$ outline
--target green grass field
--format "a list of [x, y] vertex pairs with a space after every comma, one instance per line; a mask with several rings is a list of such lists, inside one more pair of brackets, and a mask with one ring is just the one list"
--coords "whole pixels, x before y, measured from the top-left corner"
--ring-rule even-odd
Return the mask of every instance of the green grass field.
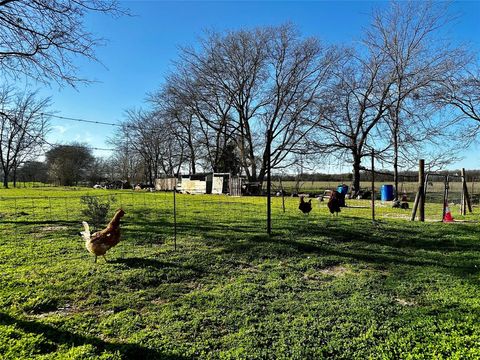
[[[466, 221], [452, 224], [438, 223], [441, 205], [427, 204], [427, 223], [407, 222], [410, 213], [377, 202], [377, 225], [371, 223], [369, 201], [350, 201], [337, 218], [330, 216], [324, 203], [314, 200], [314, 209], [307, 218], [298, 212], [298, 198], [286, 198], [286, 212], [282, 211], [281, 198], [273, 198], [273, 236], [265, 236], [265, 199], [252, 197], [201, 196], [177, 195], [177, 251], [173, 242], [173, 193], [149, 193], [93, 191], [89, 189], [0, 189], [0, 359], [323, 359], [478, 359], [480, 355], [480, 231], [478, 209], [465, 217], [453, 216]], [[120, 206], [127, 211], [122, 223], [122, 242], [108, 253], [108, 264], [101, 257], [95, 265], [77, 232], [81, 230], [80, 196], [87, 193], [108, 198], [113, 194], [112, 211]]]

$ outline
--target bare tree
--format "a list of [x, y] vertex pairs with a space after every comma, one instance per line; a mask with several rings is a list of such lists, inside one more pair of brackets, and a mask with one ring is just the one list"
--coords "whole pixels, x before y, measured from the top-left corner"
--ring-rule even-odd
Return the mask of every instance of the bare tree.
[[442, 107], [449, 107], [453, 108], [458, 116], [456, 120], [461, 123], [465, 119], [475, 121], [474, 126], [467, 125], [464, 140], [474, 140], [480, 132], [480, 71], [472, 66], [471, 68], [466, 67], [463, 71], [455, 73], [451, 73], [446, 76], [445, 80], [437, 85], [432, 92], [432, 101]]
[[152, 120], [149, 113], [142, 110], [127, 110], [127, 121], [122, 124], [122, 133], [128, 145], [128, 147], [133, 149], [143, 160], [145, 167], [145, 177], [149, 183], [153, 182], [155, 177], [158, 172], [160, 157], [160, 140], [156, 131], [157, 128]]
[[149, 184], [153, 184], [155, 179], [161, 174], [170, 175], [174, 173], [178, 173], [185, 160], [185, 148], [184, 143], [178, 139], [177, 134], [174, 130], [174, 125], [159, 116], [157, 112], [133, 109], [127, 111], [127, 119], [123, 122], [122, 127], [115, 137], [115, 140], [111, 139], [110, 143], [119, 149], [127, 149], [133, 153], [130, 154], [141, 158], [145, 172], [144, 177]]
[[85, 29], [84, 18], [87, 12], [98, 12], [107, 14], [118, 15], [123, 13], [115, 0], [4, 0], [0, 4], [0, 74], [17, 78], [22, 75], [44, 82], [53, 80], [60, 84], [65, 83], [72, 85], [83, 80], [77, 76], [77, 69], [73, 61], [75, 57], [81, 56], [93, 60], [97, 60], [93, 49], [103, 42]]
[[[179, 76], [175, 76], [175, 81], [173, 78], [167, 79], [165, 86], [159, 91], [149, 96], [149, 100], [153, 105], [155, 113], [163, 122], [168, 123], [168, 127], [171, 131], [171, 135], [180, 142], [182, 142], [185, 149], [184, 160], [189, 162], [190, 173], [195, 174], [197, 171], [197, 164], [200, 157], [201, 149], [199, 139], [200, 126], [198, 123], [198, 118], [195, 114], [192, 108], [193, 102], [185, 96], [181, 87], [182, 78]], [[183, 78], [184, 84], [189, 82]]]
[[[329, 92], [330, 99], [319, 109], [320, 119], [316, 124], [316, 137], [311, 145], [322, 154], [333, 154], [342, 158], [350, 159], [353, 167], [352, 192], [356, 195], [360, 189], [361, 163], [363, 158], [370, 155], [373, 147], [377, 147], [375, 142], [376, 128], [388, 111], [389, 105], [389, 95], [394, 82], [394, 77], [385, 55], [373, 52], [366, 52], [360, 53], [349, 49], [346, 59], [336, 70], [336, 80]], [[389, 147], [388, 143], [385, 148], [377, 152], [380, 154]]]
[[124, 180], [129, 183], [142, 181], [144, 171], [143, 171], [141, 158], [123, 138], [117, 139], [116, 137], [115, 140], [111, 139], [108, 141], [115, 149], [112, 155], [107, 162], [109, 180]]
[[48, 128], [48, 118], [44, 116], [50, 104], [50, 99], [38, 99], [36, 92], [29, 92], [23, 93], [15, 92], [13, 88], [9, 87], [0, 88], [0, 162], [3, 174], [3, 184], [7, 189], [9, 175], [13, 172], [25, 161], [31, 159], [36, 155], [44, 142], [44, 138]]
[[190, 151], [190, 168], [193, 173], [196, 169], [197, 162], [216, 172], [224, 172], [221, 163], [229, 143], [233, 140], [238, 127], [231, 114], [233, 107], [233, 99], [218, 83], [215, 72], [209, 72], [210, 60], [216, 52], [208, 45], [208, 41], [202, 41], [203, 52], [199, 54], [189, 48], [183, 49], [174, 73], [168, 77], [162, 89], [150, 97], [155, 108], [163, 111], [164, 116], [174, 115], [170, 120], [177, 122], [178, 128], [186, 134], [179, 138], [185, 140]]
[[[333, 65], [338, 59], [338, 52], [331, 48], [324, 46], [315, 38], [302, 39], [293, 26], [289, 24], [284, 26], [230, 32], [226, 34], [210, 33], [201, 42], [201, 50], [185, 49], [181, 57], [193, 71], [195, 75], [190, 83], [189, 91], [184, 91], [185, 98], [193, 101], [194, 114], [208, 127], [201, 127], [206, 135], [212, 128], [217, 136], [212, 147], [227, 149], [226, 145], [234, 141], [237, 146], [243, 169], [250, 181], [263, 182], [267, 166], [267, 160], [270, 155], [272, 167], [277, 167], [287, 163], [290, 153], [299, 150], [306, 135], [314, 126], [311, 120], [312, 111], [316, 109], [315, 104], [321, 101], [320, 95], [331, 78]], [[222, 151], [215, 152], [217, 161], [223, 157]], [[268, 131], [272, 134], [271, 139], [267, 135]], [[271, 146], [271, 154], [266, 150]]]
[[[392, 70], [394, 80], [389, 93], [389, 109], [386, 118], [392, 137], [393, 167], [396, 196], [398, 196], [398, 170], [402, 147], [404, 155], [408, 152], [408, 148], [434, 140], [438, 126], [430, 124], [431, 113], [432, 107], [419, 97], [428, 92], [435, 84], [444, 82], [445, 73], [456, 74], [468, 59], [462, 48], [452, 48], [449, 44], [441, 40], [441, 32], [453, 19], [446, 6], [428, 1], [421, 2], [405, 1], [403, 2], [392, 2], [389, 7], [374, 12], [372, 25], [367, 31], [364, 42], [370, 51], [384, 55]], [[427, 110], [426, 114], [421, 114], [422, 110]]]
[[456, 107], [464, 114], [470, 118], [479, 122], [480, 122], [480, 75], [478, 74], [474, 75], [472, 72], [468, 72], [464, 77], [457, 81], [457, 86], [450, 83], [449, 101], [451, 105]]

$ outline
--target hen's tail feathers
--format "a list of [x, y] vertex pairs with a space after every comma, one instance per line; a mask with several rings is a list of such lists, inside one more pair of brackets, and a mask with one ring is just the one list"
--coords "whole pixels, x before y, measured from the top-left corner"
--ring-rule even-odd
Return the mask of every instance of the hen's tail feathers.
[[89, 226], [87, 222], [83, 221], [82, 224], [84, 228], [84, 230], [81, 234], [85, 241], [86, 240], [90, 239], [90, 231]]

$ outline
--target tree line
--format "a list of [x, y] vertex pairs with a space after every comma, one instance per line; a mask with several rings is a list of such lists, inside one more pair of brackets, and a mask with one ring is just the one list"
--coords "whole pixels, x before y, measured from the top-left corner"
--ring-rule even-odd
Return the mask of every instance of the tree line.
[[[89, 80], [81, 76], [75, 62], [78, 57], [96, 61], [95, 49], [105, 41], [89, 32], [85, 24], [86, 14], [94, 12], [112, 16], [129, 15], [128, 10], [121, 7], [116, 0], [0, 0], [0, 171], [4, 188], [8, 186], [9, 179], [15, 182], [18, 171], [25, 165], [30, 164], [52, 147], [45, 139], [49, 129], [49, 118], [48, 114], [52, 104], [50, 98], [39, 98], [37, 91], [31, 89], [32, 85], [56, 83], [61, 86], [68, 85], [74, 87], [81, 83], [88, 83]], [[15, 86], [19, 81], [26, 80], [26, 85], [22, 90]]]
[[[464, 47], [450, 44], [442, 40], [452, 20], [444, 4], [429, 2], [392, 2], [389, 7], [373, 11], [370, 25], [364, 32], [358, 44], [345, 46], [327, 44], [314, 37], [303, 37], [293, 24], [223, 32], [206, 32], [196, 46], [182, 48], [173, 70], [164, 80], [160, 88], [147, 94], [148, 108], [129, 110], [114, 144], [118, 153], [130, 156], [133, 152], [149, 169], [149, 182], [162, 174], [204, 171], [243, 173], [252, 182], [264, 182], [268, 158], [273, 169], [287, 171], [300, 161], [315, 167], [337, 157], [352, 165], [352, 185], [354, 194], [359, 191], [364, 159], [374, 151], [381, 166], [391, 168], [397, 190], [401, 168], [411, 168], [421, 155], [429, 159], [431, 168], [440, 167], [456, 159], [452, 147], [459, 148], [459, 131], [465, 130], [473, 140], [478, 128], [479, 80], [475, 55]], [[462, 146], [467, 143], [462, 136]]]
[[[294, 24], [217, 32], [205, 32], [197, 44], [181, 48], [172, 70], [163, 80], [161, 87], [147, 93], [148, 107], [128, 110], [119, 130], [110, 141], [116, 151], [106, 162], [116, 175], [127, 180], [142, 178], [149, 184], [157, 177], [187, 172], [211, 171], [245, 175], [250, 182], [264, 182], [269, 159], [273, 170], [287, 172], [298, 165], [315, 168], [338, 159], [352, 166], [352, 186], [354, 194], [359, 191], [365, 160], [373, 151], [381, 166], [391, 168], [397, 189], [401, 168], [409, 168], [421, 156], [428, 159], [431, 167], [444, 165], [455, 159], [448, 147], [459, 149], [475, 138], [480, 128], [479, 110], [480, 86], [477, 55], [464, 46], [448, 42], [448, 28], [454, 23], [447, 3], [406, 1], [391, 3], [372, 12], [369, 25], [355, 44], [328, 44], [315, 37], [303, 37]], [[126, 12], [114, 1], [58, 1], [53, 3], [43, 0], [0, 0], [0, 30], [5, 30], [0, 41], [0, 71], [13, 77], [23, 74], [30, 78], [74, 85], [85, 80], [77, 76], [72, 57], [79, 55], [95, 60], [94, 49], [100, 42], [84, 28], [83, 19], [86, 12], [93, 11], [116, 15]], [[4, 184], [21, 165], [41, 151], [46, 151], [44, 138], [48, 128], [49, 99], [37, 99], [36, 93], [20, 94], [5, 86], [0, 103], [1, 148], [0, 153]]]

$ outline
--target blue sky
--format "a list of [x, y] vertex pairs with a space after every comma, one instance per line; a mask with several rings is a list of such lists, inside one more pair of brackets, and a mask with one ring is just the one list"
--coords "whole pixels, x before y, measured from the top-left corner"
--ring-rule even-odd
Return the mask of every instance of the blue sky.
[[[329, 43], [351, 44], [361, 36], [362, 28], [368, 25], [370, 12], [373, 7], [389, 5], [383, 1], [309, 1], [305, 2], [271, 1], [250, 2], [224, 1], [205, 2], [201, 1], [127, 1], [123, 3], [135, 16], [114, 18], [97, 15], [89, 15], [85, 24], [93, 33], [108, 40], [105, 46], [98, 48], [97, 55], [103, 65], [78, 59], [79, 74], [96, 82], [89, 85], [80, 85], [77, 89], [52, 87], [41, 89], [41, 95], [52, 97], [52, 110], [62, 116], [114, 123], [123, 119], [125, 109], [144, 106], [146, 93], [158, 88], [177, 56], [179, 46], [193, 45], [204, 30], [211, 29], [215, 30], [234, 29], [294, 22], [304, 36], [314, 35]], [[95, 147], [110, 147], [104, 140], [113, 135], [112, 127], [59, 120], [53, 120], [49, 141], [65, 143], [75, 141], [85, 142]], [[480, 1], [454, 2], [451, 6], [451, 11], [459, 15], [458, 22], [448, 30], [453, 40], [470, 43], [476, 51], [480, 51]], [[480, 156], [471, 156], [454, 167], [480, 168]], [[108, 155], [108, 152], [97, 151], [96, 155]]]

